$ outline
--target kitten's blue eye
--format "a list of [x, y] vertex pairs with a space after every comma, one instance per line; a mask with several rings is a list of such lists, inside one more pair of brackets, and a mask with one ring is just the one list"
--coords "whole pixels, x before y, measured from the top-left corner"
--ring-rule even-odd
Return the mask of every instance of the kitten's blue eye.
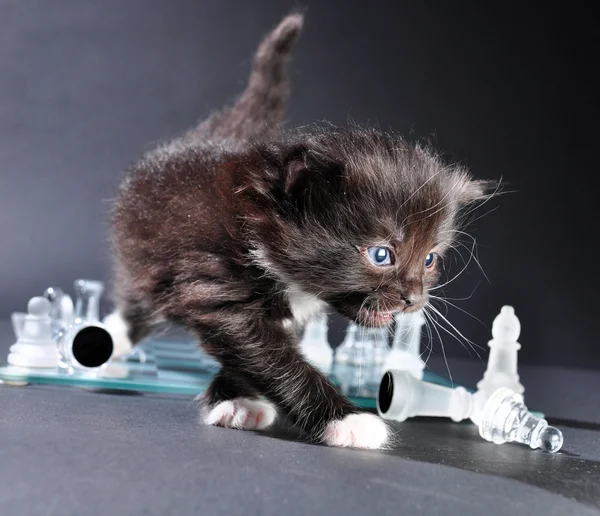
[[435, 260], [435, 253], [429, 253], [426, 258], [425, 261], [425, 267], [428, 268], [429, 268], [434, 264]]
[[392, 262], [392, 255], [390, 249], [383, 247], [368, 247], [367, 252], [368, 256], [372, 263], [378, 266], [390, 265]]

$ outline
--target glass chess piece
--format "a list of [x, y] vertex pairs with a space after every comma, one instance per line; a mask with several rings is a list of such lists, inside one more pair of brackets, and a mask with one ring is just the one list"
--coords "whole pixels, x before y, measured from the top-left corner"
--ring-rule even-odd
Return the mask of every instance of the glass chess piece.
[[327, 337], [328, 327], [327, 323], [328, 319], [327, 314], [320, 314], [311, 318], [307, 323], [300, 344], [301, 350], [309, 361], [319, 368], [325, 371], [330, 371], [333, 360], [333, 350], [329, 344]]
[[344, 339], [339, 347], [335, 351], [335, 359], [336, 363], [342, 364], [346, 364], [350, 363], [351, 359], [354, 355], [355, 347], [355, 335], [358, 327], [355, 323], [351, 323], [347, 326]]
[[555, 453], [561, 449], [564, 441], [563, 433], [557, 428], [548, 425], [547, 421], [530, 413], [524, 403], [522, 395], [507, 388], [500, 388], [491, 395], [484, 405], [480, 413], [471, 418], [477, 422], [481, 437], [496, 444], [502, 444], [508, 442], [515, 442], [528, 445], [533, 449], [539, 449], [551, 453]]
[[487, 367], [483, 377], [477, 384], [478, 390], [484, 392], [487, 398], [501, 387], [507, 387], [514, 392], [521, 394], [525, 391], [517, 372], [518, 358], [518, 351], [522, 346], [517, 342], [521, 328], [520, 322], [512, 306], [503, 306], [500, 312], [494, 320], [492, 328], [492, 339], [488, 344], [490, 350]]
[[50, 301], [51, 307], [50, 316], [52, 320], [53, 330], [56, 334], [62, 328], [69, 326], [73, 323], [75, 311], [72, 298], [61, 289], [56, 287], [49, 287], [44, 291], [43, 296]]
[[360, 326], [351, 322], [347, 329], [345, 338], [341, 345], [336, 349], [336, 362], [343, 364], [348, 364], [366, 366], [380, 365], [384, 362], [385, 358], [389, 351], [389, 347], [387, 343], [387, 328], [368, 328]]
[[391, 350], [389, 343], [389, 331], [388, 327], [383, 327], [379, 328], [368, 328], [368, 337], [371, 341], [372, 359], [373, 364], [380, 367], [385, 361]]
[[347, 396], [355, 398], [372, 398], [374, 389], [376, 388], [378, 378], [374, 377], [372, 368], [334, 362], [331, 371], [331, 376], [341, 392]]
[[561, 430], [548, 425], [547, 421], [533, 415], [524, 404], [522, 395], [507, 388], [500, 388], [487, 398], [481, 390], [472, 394], [462, 387], [452, 388], [422, 381], [416, 378], [408, 371], [391, 371], [385, 374], [380, 385], [377, 400], [377, 410], [381, 417], [404, 422], [407, 418], [419, 416], [447, 417], [456, 422], [469, 419], [478, 426], [480, 435], [483, 439], [498, 444], [513, 442], [529, 445], [533, 449], [540, 449], [547, 452], [554, 453], [560, 450], [563, 444], [563, 436]]
[[13, 332], [17, 339], [21, 337], [24, 325], [25, 319], [27, 313], [23, 312], [13, 312], [11, 315], [11, 320]]
[[473, 401], [470, 393], [463, 387], [452, 388], [424, 381], [415, 377], [411, 371], [405, 370], [390, 370], [385, 373], [381, 381], [377, 398], [377, 409], [381, 417], [398, 421], [404, 421], [408, 418], [419, 416], [440, 417], [447, 417], [456, 422], [462, 421], [470, 416], [473, 406]]
[[17, 341], [11, 346], [7, 361], [10, 365], [18, 367], [35, 368], [56, 368], [58, 361], [58, 355], [56, 346], [53, 340], [52, 321], [50, 317], [51, 304], [46, 298], [39, 296], [29, 300], [27, 314], [13, 315], [13, 324]]
[[74, 284], [76, 295], [76, 300], [74, 316], [72, 324], [62, 327], [57, 333], [55, 338], [60, 358], [59, 367], [70, 372], [73, 368], [87, 370], [99, 368], [109, 361], [113, 352], [113, 341], [111, 336], [99, 319], [99, 304], [104, 288], [103, 282], [89, 280], [76, 280]]
[[421, 337], [422, 327], [425, 323], [425, 318], [421, 312], [414, 313], [399, 313], [394, 316], [396, 324], [391, 350], [385, 359], [384, 364], [384, 370], [403, 370], [411, 372], [415, 377], [419, 379], [423, 378], [423, 373], [425, 364], [421, 357]]

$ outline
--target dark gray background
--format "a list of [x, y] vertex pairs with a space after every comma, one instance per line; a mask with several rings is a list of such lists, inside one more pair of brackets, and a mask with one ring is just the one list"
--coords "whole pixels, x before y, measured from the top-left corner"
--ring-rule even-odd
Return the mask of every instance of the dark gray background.
[[[455, 303], [484, 322], [485, 326], [453, 308], [450, 319], [468, 338], [485, 347], [492, 319], [503, 304], [513, 304], [523, 324], [521, 361], [598, 368], [600, 364], [594, 315], [600, 306], [595, 268], [597, 231], [592, 222], [599, 184], [594, 152], [597, 147], [596, 55], [593, 50], [592, 13], [550, 1], [537, 8], [504, 2], [495, 7], [467, 3], [307, 1], [307, 25], [291, 67], [294, 89], [289, 119], [292, 125], [324, 119], [342, 124], [350, 118], [394, 129], [416, 139], [432, 137], [449, 158], [464, 161], [478, 177], [504, 178], [513, 192], [487, 204], [480, 214], [499, 207], [474, 224], [480, 258], [490, 284], [474, 263], [445, 291], [450, 298], [472, 297]], [[242, 90], [253, 50], [263, 34], [296, 3], [286, 1], [144, 0], [81, 2], [74, 0], [0, 0], [0, 315], [23, 309], [27, 299], [51, 284], [69, 286], [76, 277], [108, 279], [110, 255], [106, 242], [108, 213], [122, 170], [155, 142], [173, 136]], [[465, 356], [467, 352], [447, 335], [443, 339], [446, 353]], [[450, 262], [450, 275], [460, 269]]]

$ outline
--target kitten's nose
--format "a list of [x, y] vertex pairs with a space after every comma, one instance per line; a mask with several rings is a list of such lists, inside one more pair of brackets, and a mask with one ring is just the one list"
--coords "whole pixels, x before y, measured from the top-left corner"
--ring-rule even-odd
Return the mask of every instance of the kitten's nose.
[[417, 294], [409, 294], [407, 295], [402, 295], [401, 297], [403, 304], [403, 310], [405, 310], [417, 304], [421, 301], [422, 298], [423, 297]]

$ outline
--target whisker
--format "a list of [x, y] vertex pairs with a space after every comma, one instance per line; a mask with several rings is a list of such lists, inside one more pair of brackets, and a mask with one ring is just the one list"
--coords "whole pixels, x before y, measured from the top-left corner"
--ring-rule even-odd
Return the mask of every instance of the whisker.
[[[472, 248], [470, 249], [462, 242], [457, 242], [456, 245], [461, 246], [469, 252], [471, 257], [476, 263], [484, 276], [489, 283], [491, 283], [480, 262], [477, 253], [477, 242], [475, 238], [471, 235], [465, 232], [460, 230], [455, 229], [442, 232], [443, 233], [455, 233], [466, 236], [472, 240], [473, 244]], [[453, 245], [449, 247], [458, 251], [459, 250]], [[459, 251], [458, 255], [462, 257], [461, 253]], [[463, 262], [464, 264], [464, 257]]]
[[449, 365], [445, 351], [445, 349], [441, 336], [437, 327], [434, 320], [432, 318], [432, 322], [433, 328], [436, 332], [438, 336], [440, 343], [444, 360], [448, 373], [449, 379], [453, 388], [454, 385], [453, 380], [450, 369]]
[[489, 329], [487, 325], [482, 321], [462, 308], [446, 299], [436, 296], [430, 294], [429, 297], [435, 300], [435, 301], [439, 301], [445, 303], [462, 312], [475, 320], [481, 324], [487, 329]]
[[480, 203], [476, 203], [473, 207], [464, 212], [465, 217], [472, 213], [476, 210], [478, 210], [493, 198], [498, 197], [496, 196], [503, 194], [512, 193], [508, 191], [499, 192], [501, 187], [503, 178], [501, 177], [498, 181], [495, 189], [492, 193], [485, 196], [486, 197], [484, 201]]
[[[423, 360], [426, 366], [430, 358], [432, 353], [433, 347], [433, 337], [430, 326], [430, 321], [424, 307], [423, 310], [423, 314], [425, 318], [425, 325], [426, 331], [428, 335], [428, 340], [429, 344], [427, 357]], [[424, 352], [421, 352], [419, 357], [423, 358]]]
[[430, 290], [437, 290], [449, 284], [455, 280], [464, 272], [465, 272], [469, 264], [470, 264], [471, 258], [470, 258], [458, 273], [452, 278], [448, 281], [440, 285], [431, 288]]
[[[485, 348], [473, 342], [469, 339], [464, 336], [456, 327], [449, 322], [447, 318], [436, 309], [433, 305], [429, 304], [428, 307], [444, 321], [456, 334], [454, 334], [442, 325], [438, 323], [439, 327], [445, 331], [459, 342], [461, 342], [458, 337], [462, 338], [466, 342], [476, 354], [481, 361], [484, 362], [476, 349], [477, 348], [485, 352]], [[464, 344], [460, 343], [462, 344], [464, 348]]]

